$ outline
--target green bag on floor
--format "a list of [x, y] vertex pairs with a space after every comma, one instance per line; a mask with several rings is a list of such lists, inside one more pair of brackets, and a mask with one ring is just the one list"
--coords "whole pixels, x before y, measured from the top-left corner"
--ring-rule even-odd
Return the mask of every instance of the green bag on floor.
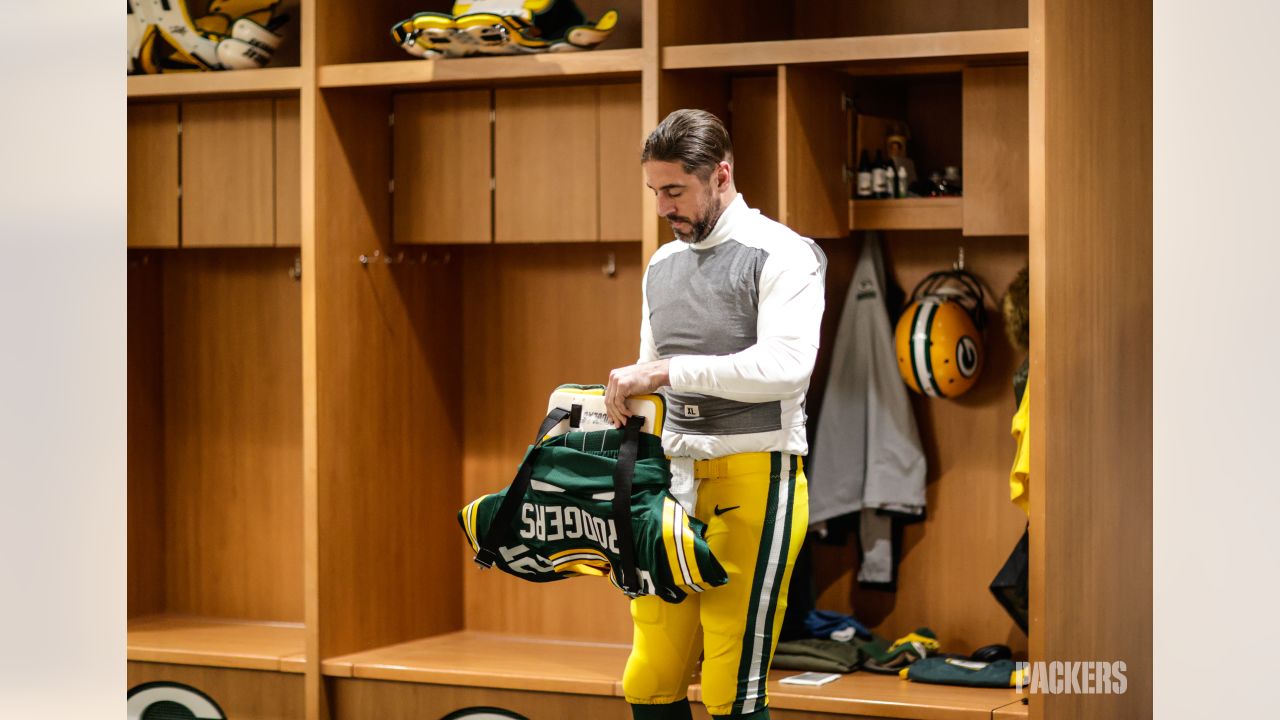
[[928, 683], [979, 687], [1006, 688], [1014, 686], [1016, 663], [1011, 660], [1000, 660], [992, 662], [986, 662], [964, 659], [936, 657], [919, 659], [901, 671], [901, 676], [913, 681]]

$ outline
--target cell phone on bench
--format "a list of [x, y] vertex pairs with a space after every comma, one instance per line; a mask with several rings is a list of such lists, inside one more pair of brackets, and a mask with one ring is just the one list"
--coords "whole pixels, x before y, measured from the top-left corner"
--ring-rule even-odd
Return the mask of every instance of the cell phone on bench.
[[841, 674], [812, 672], [807, 672], [796, 675], [785, 677], [779, 680], [780, 684], [817, 687], [830, 683], [840, 678]]

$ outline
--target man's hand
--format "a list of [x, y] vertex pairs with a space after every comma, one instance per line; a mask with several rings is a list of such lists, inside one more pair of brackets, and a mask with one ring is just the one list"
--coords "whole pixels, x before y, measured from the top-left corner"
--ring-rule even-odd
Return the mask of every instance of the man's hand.
[[625, 400], [630, 396], [651, 393], [659, 388], [669, 384], [669, 358], [615, 369], [610, 372], [605, 395], [605, 406], [610, 419], [616, 427], [622, 427], [631, 414]]

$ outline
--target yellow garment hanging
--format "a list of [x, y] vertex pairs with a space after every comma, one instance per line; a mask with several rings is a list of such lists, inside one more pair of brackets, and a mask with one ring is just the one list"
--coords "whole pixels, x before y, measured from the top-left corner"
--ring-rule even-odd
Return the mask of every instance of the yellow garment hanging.
[[1030, 453], [1029, 426], [1030, 382], [1029, 377], [1019, 407], [1013, 418], [1011, 432], [1017, 444], [1015, 459], [1010, 474], [1010, 484], [1011, 500], [1029, 516], [1029, 493]]

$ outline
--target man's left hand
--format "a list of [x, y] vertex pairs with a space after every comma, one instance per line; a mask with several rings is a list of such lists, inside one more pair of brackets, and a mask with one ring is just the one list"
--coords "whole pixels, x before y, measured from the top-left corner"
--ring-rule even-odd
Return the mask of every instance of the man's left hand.
[[610, 419], [616, 427], [622, 427], [631, 414], [625, 400], [631, 396], [651, 393], [659, 388], [669, 384], [669, 358], [633, 365], [615, 369], [610, 372], [605, 395], [605, 406]]

